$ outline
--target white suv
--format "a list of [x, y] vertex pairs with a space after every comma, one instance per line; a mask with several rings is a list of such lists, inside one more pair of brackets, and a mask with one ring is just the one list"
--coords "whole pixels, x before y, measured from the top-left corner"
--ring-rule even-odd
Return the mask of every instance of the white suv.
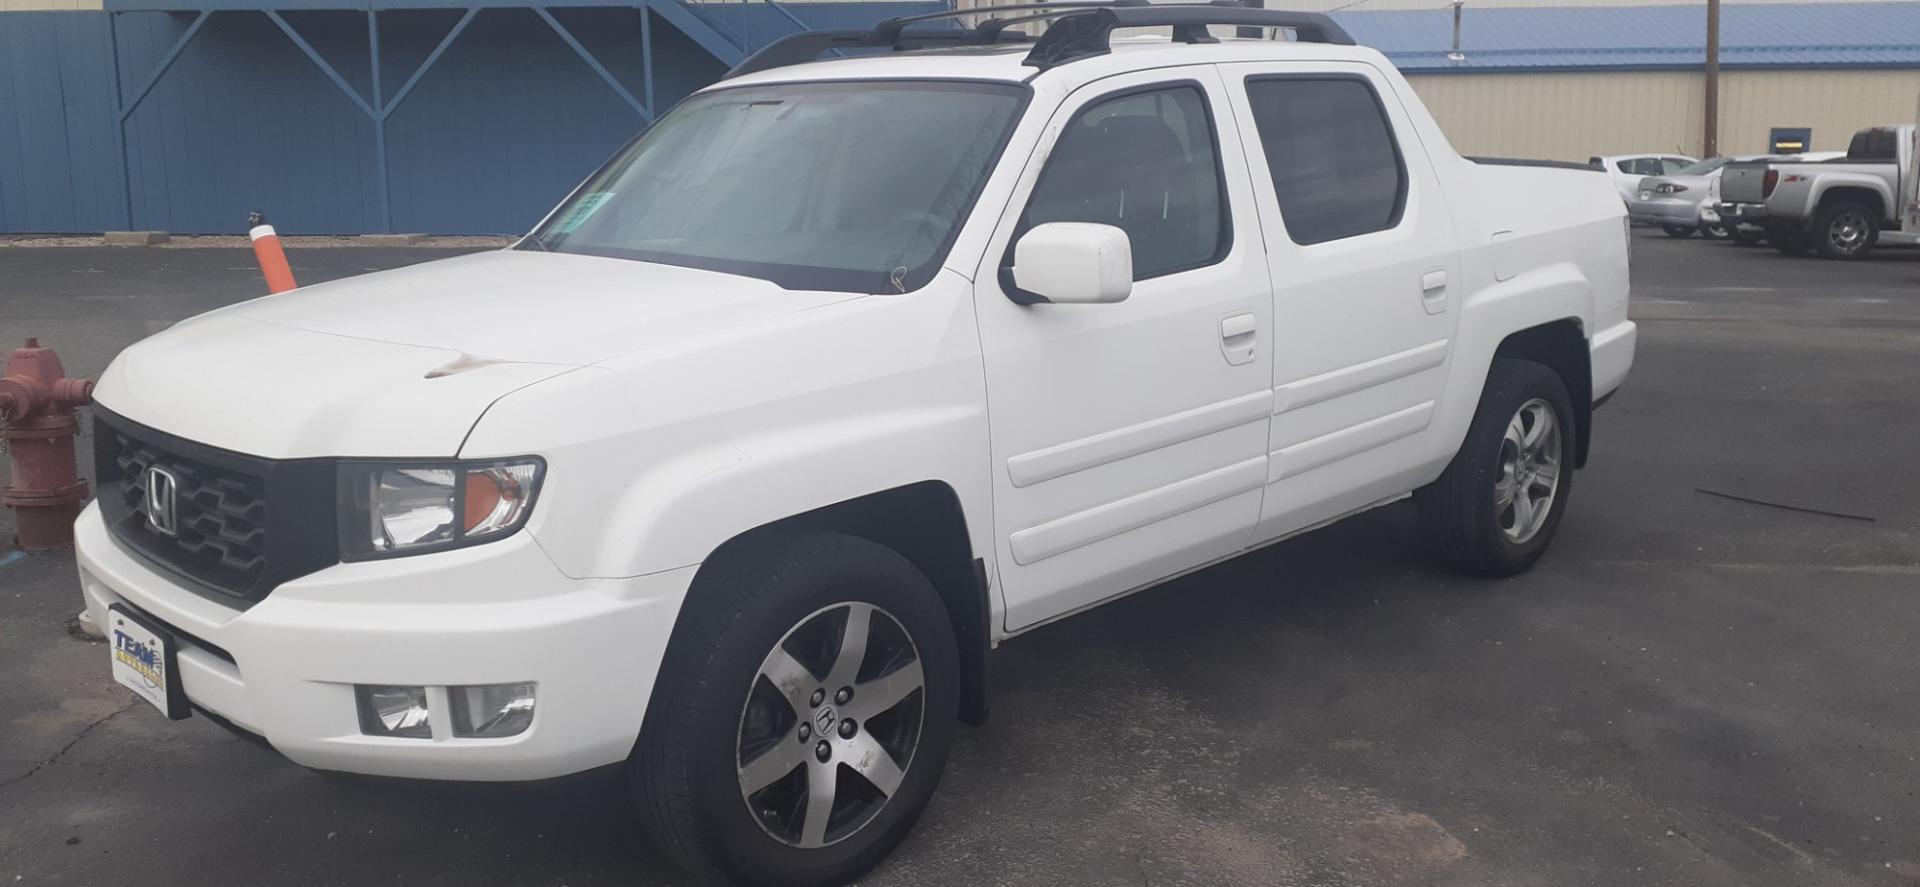
[[[114, 674], [171, 717], [215, 717], [313, 768], [439, 779], [530, 781], [624, 761], [653, 836], [686, 865], [754, 884], [825, 884], [857, 875], [900, 840], [935, 790], [957, 724], [985, 718], [990, 648], [1031, 628], [1356, 512], [1413, 496], [1441, 554], [1479, 574], [1513, 575], [1538, 559], [1562, 521], [1596, 406], [1624, 379], [1634, 354], [1623, 208], [1605, 176], [1585, 170], [1469, 162], [1454, 153], [1403, 77], [1324, 17], [1227, 6], [1073, 5], [1022, 10], [1053, 19], [1038, 40], [992, 22], [965, 29], [895, 20], [870, 31], [801, 34], [765, 51], [656, 122], [517, 246], [308, 288], [216, 310], [126, 349], [97, 388], [97, 501], [78, 521], [80, 579], [92, 618], [110, 631]], [[1211, 38], [1207, 24], [1292, 30], [1300, 41]], [[1113, 28], [1172, 25], [1172, 37], [1109, 40]], [[824, 49], [894, 48], [893, 52], [813, 62]]]

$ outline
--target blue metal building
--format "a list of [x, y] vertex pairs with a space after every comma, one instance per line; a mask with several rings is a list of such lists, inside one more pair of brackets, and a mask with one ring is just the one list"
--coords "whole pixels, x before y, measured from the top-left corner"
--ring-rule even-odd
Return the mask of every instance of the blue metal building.
[[807, 3], [555, 0], [110, 0], [99, 10], [0, 11], [0, 234], [158, 230], [180, 233], [239, 233], [248, 210], [265, 209], [284, 233], [502, 233], [524, 231], [570, 188], [663, 110], [765, 42], [804, 27], [836, 27], [941, 7], [941, 3]]

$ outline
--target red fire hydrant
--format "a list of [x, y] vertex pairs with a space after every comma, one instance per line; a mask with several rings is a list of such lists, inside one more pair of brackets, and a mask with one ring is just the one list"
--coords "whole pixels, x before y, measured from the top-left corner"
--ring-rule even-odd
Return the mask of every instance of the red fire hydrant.
[[31, 552], [71, 544], [73, 523], [87, 495], [87, 483], [78, 478], [73, 440], [78, 426], [73, 410], [90, 403], [95, 383], [91, 380], [66, 378], [57, 353], [29, 337], [24, 347], [14, 350], [0, 379], [0, 438], [5, 441], [12, 459], [12, 478], [0, 499], [0, 504], [16, 510], [19, 546]]

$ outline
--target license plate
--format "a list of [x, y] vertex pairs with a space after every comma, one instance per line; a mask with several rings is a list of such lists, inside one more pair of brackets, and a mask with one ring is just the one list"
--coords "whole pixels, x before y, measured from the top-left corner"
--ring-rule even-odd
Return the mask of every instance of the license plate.
[[176, 668], [176, 647], [170, 635], [161, 628], [119, 604], [112, 604], [109, 609], [107, 639], [109, 643], [111, 671], [115, 680], [155, 707], [170, 719], [184, 719], [188, 713]]
[[1652, 193], [1648, 191], [1642, 191], [1638, 193], [1641, 200], [1645, 200], [1650, 199]]

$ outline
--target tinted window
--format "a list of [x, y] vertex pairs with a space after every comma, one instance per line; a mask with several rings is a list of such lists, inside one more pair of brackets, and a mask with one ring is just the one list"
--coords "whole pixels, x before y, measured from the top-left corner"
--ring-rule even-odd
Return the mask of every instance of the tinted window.
[[1858, 132], [1850, 142], [1847, 158], [1854, 161], [1892, 161], [1897, 159], [1896, 133], [1892, 130], [1880, 129]]
[[1615, 165], [1621, 172], [1632, 175], [1648, 176], [1653, 175], [1664, 175], [1664, 170], [1658, 158], [1634, 158], [1620, 161]]
[[1250, 104], [1287, 233], [1297, 244], [1314, 244], [1390, 228], [1397, 224], [1406, 199], [1407, 177], [1380, 101], [1369, 85], [1358, 79], [1283, 79], [1254, 79], [1246, 83]]
[[1184, 86], [1132, 94], [1098, 102], [1081, 110], [1063, 132], [1034, 191], [1021, 230], [1048, 222], [1090, 222], [1118, 226], [1130, 236], [1135, 280], [1211, 263], [1224, 255], [1229, 239], [1214, 135], [1205, 101], [1197, 88]]

